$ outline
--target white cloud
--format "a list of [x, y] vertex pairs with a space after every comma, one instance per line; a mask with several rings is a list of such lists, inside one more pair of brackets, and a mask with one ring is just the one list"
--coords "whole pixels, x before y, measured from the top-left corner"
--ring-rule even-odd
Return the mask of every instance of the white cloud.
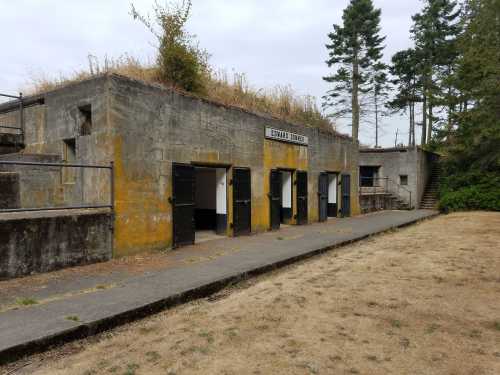
[[[189, 24], [190, 31], [197, 34], [200, 44], [212, 54], [212, 62], [214, 66], [246, 73], [255, 87], [271, 87], [277, 84], [291, 84], [299, 94], [310, 94], [320, 98], [329, 87], [321, 78], [329, 72], [324, 62], [327, 57], [325, 46], [332, 24], [341, 22], [342, 11], [349, 1], [304, 0], [194, 0], [193, 16]], [[153, 60], [154, 50], [151, 44], [154, 40], [147, 30], [129, 16], [130, 2], [122, 0], [18, 0], [14, 1], [0, 0], [0, 34], [2, 38], [2, 55], [0, 59], [0, 91], [15, 92], [24, 85], [32, 72], [43, 72], [56, 75], [87, 66], [87, 54], [116, 56], [127, 52], [145, 59]], [[382, 8], [382, 31], [387, 37], [387, 61], [393, 53], [410, 45], [409, 30], [412, 15], [421, 8], [420, 0], [375, 0], [375, 6]], [[395, 116], [387, 124], [382, 144], [390, 146], [393, 142], [395, 128], [399, 127], [401, 132], [406, 131], [407, 123], [404, 117]], [[136, 7], [144, 12], [150, 11], [152, 0], [135, 0]], [[361, 129], [361, 140], [371, 143], [373, 131]], [[342, 131], [350, 131], [345, 126]]]

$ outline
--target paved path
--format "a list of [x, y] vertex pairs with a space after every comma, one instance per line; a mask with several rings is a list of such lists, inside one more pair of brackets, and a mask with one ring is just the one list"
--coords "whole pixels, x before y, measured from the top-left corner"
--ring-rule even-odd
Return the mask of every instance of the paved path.
[[[104, 264], [66, 270], [46, 276], [42, 275], [0, 283], [0, 363], [11, 361], [21, 354], [43, 349], [52, 344], [94, 334], [108, 328], [139, 318], [193, 298], [207, 295], [222, 288], [232, 282], [282, 266], [371, 235], [437, 215], [436, 211], [424, 210], [410, 211], [387, 211], [346, 219], [337, 219], [305, 226], [292, 226], [277, 231], [246, 237], [220, 239], [156, 255], [148, 265], [138, 270], [133, 267], [123, 267], [116, 261]], [[28, 296], [38, 304], [23, 306], [19, 302]]]

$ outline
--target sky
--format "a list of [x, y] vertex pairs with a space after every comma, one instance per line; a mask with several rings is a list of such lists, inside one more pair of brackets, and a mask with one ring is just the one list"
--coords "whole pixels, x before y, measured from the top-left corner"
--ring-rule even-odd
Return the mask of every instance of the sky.
[[[217, 68], [246, 74], [253, 88], [271, 88], [276, 85], [291, 85], [298, 95], [313, 95], [320, 101], [330, 86], [321, 79], [331, 72], [325, 63], [328, 55], [325, 46], [333, 24], [340, 24], [343, 10], [350, 1], [344, 0], [193, 0], [193, 11], [187, 30], [196, 35], [201, 47], [211, 54], [210, 64]], [[148, 30], [130, 16], [130, 0], [0, 0], [0, 34], [2, 38], [2, 52], [0, 56], [0, 93], [16, 93], [25, 89], [33, 77], [55, 77], [88, 67], [88, 54], [96, 55], [102, 62], [104, 56], [117, 57], [125, 53], [135, 56], [144, 61], [155, 61], [154, 38]], [[421, 0], [374, 0], [375, 7], [382, 9], [382, 35], [387, 36], [384, 61], [388, 62], [393, 54], [412, 45], [409, 34], [412, 15], [420, 11], [422, 4]], [[404, 116], [395, 115], [383, 121], [379, 143], [385, 147], [394, 146], [396, 129], [400, 140], [408, 142], [408, 119]], [[374, 128], [361, 125], [360, 142], [370, 145], [374, 145]], [[154, 0], [133, 0], [135, 7], [144, 13], [150, 12]], [[339, 131], [350, 134], [351, 130], [346, 120], [337, 124]]]

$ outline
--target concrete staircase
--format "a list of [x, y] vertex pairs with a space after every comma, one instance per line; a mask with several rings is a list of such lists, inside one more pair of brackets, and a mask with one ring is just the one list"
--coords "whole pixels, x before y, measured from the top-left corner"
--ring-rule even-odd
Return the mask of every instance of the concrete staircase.
[[420, 206], [421, 209], [437, 209], [438, 205], [438, 196], [440, 179], [441, 173], [439, 164], [435, 163], [432, 168], [431, 175], [425, 190]]
[[393, 208], [391, 209], [402, 210], [410, 210], [411, 208], [408, 202], [407, 202], [400, 197], [395, 195], [391, 194], [392, 206]]

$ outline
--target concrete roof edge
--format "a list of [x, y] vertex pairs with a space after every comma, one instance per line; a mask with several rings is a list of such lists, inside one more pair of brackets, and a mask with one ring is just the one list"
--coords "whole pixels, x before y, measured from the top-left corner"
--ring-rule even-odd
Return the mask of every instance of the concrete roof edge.
[[343, 139], [352, 140], [350, 136], [340, 133], [335, 130], [327, 131], [319, 128], [306, 125], [285, 120], [267, 113], [258, 112], [249, 110], [243, 107], [222, 103], [215, 100], [181, 90], [176, 88], [163, 85], [157, 83], [153, 83], [115, 73], [110, 73], [109, 76], [114, 79], [125, 81], [135, 82], [147, 86], [156, 88], [160, 90], [171, 92], [188, 98], [199, 100], [208, 104], [214, 105], [228, 109], [240, 111], [260, 118], [273, 120], [282, 122], [291, 126], [300, 127], [307, 129], [316, 129], [321, 133], [333, 135]]

